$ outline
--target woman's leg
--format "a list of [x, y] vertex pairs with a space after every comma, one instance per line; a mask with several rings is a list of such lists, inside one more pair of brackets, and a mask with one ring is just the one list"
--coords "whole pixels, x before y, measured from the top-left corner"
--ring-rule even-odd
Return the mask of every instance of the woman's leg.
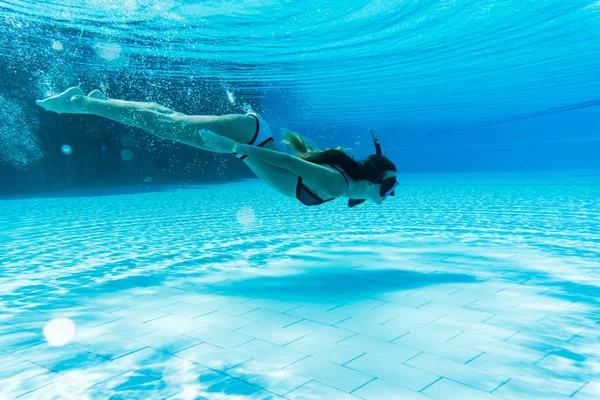
[[61, 113], [87, 114], [100, 116], [108, 119], [145, 130], [163, 139], [175, 140], [195, 147], [204, 148], [204, 144], [198, 132], [202, 129], [206, 129], [241, 143], [248, 143], [255, 134], [256, 124], [254, 117], [238, 114], [233, 114], [222, 116], [190, 116], [175, 111], [156, 103], [136, 102], [120, 100], [107, 99], [97, 91], [92, 92], [89, 96], [85, 96], [82, 90], [75, 87], [60, 94], [38, 102], [37, 104], [49, 111]]
[[[247, 115], [234, 114], [222, 116], [192, 116], [183, 114], [156, 103], [138, 102], [108, 99], [99, 91], [95, 90], [86, 96], [80, 88], [71, 88], [56, 96], [37, 102], [44, 109], [60, 113], [88, 114], [100, 116], [118, 122], [145, 130], [163, 139], [173, 140], [199, 148], [204, 149], [204, 144], [198, 132], [202, 129], [206, 129], [241, 143], [248, 143], [254, 136], [257, 127], [255, 118]], [[295, 190], [298, 176], [285, 169], [276, 167], [252, 157], [247, 157], [243, 160], [253, 172], [271, 186], [286, 196], [295, 197]], [[265, 146], [273, 150], [278, 150], [272, 141]]]

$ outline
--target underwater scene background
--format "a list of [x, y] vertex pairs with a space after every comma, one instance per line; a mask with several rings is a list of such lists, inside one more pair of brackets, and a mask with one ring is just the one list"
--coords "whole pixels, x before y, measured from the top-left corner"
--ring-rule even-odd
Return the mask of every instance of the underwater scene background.
[[[596, 0], [385, 0], [344, 2], [267, 0], [221, 1], [161, 0], [0, 0], [0, 399], [379, 399], [595, 400], [600, 398], [600, 74], [600, 3]], [[87, 93], [97, 88], [113, 99], [158, 103], [190, 115], [259, 112], [270, 125], [280, 149], [281, 127], [299, 132], [320, 148], [342, 147], [359, 160], [374, 152], [369, 129], [377, 131], [385, 154], [399, 167], [396, 194], [380, 206], [370, 201], [350, 209], [342, 199], [311, 208], [272, 189], [232, 155], [211, 153], [95, 116], [51, 113], [34, 103], [78, 84]]]

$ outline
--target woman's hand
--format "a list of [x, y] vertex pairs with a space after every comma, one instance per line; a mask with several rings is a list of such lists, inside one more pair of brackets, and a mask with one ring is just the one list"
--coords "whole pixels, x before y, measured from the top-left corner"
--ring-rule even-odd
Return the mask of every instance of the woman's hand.
[[204, 142], [206, 149], [214, 152], [221, 153], [232, 153], [232, 149], [235, 141], [226, 137], [217, 134], [211, 131], [203, 129], [198, 132]]

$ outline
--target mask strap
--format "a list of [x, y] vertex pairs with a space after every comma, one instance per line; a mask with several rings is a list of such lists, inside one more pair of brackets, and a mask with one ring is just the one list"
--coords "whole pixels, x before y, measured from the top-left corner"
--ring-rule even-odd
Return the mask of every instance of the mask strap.
[[392, 187], [392, 188], [388, 190], [385, 197], [386, 197], [390, 196], [392, 192], [394, 192], [397, 187], [399, 186], [399, 185], [397, 181]]

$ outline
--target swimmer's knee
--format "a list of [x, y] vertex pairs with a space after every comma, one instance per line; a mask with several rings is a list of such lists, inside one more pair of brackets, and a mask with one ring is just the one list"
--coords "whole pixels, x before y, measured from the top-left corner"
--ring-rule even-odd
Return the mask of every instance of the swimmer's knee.
[[158, 103], [152, 102], [149, 106], [151, 110], [168, 115], [176, 113], [177, 112], [169, 108]]
[[165, 116], [168, 121], [175, 126], [179, 126], [182, 127], [186, 126], [189, 122], [188, 121], [188, 116], [183, 114], [169, 114]]
[[223, 135], [241, 143], [248, 143], [254, 137], [257, 127], [257, 122], [255, 118], [249, 115], [239, 114], [231, 114], [220, 117], [221, 131]]
[[176, 114], [165, 114], [152, 110], [153, 117], [140, 127], [148, 131], [162, 139], [167, 139], [176, 140], [178, 136], [178, 133], [183, 125], [179, 122]]

